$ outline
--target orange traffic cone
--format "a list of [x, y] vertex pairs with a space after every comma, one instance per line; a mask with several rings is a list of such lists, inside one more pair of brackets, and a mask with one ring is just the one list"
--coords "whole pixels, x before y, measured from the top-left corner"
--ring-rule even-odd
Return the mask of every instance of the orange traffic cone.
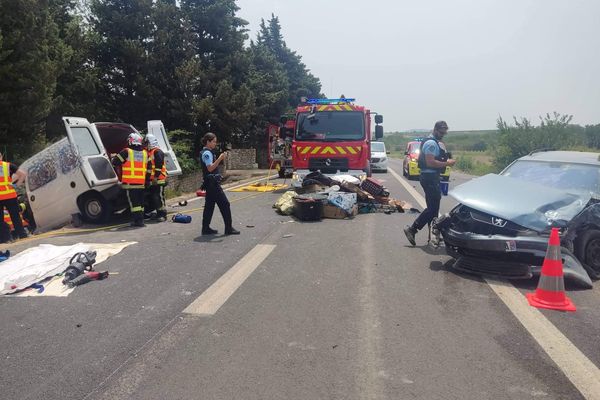
[[569, 298], [565, 294], [562, 259], [561, 255], [558, 228], [552, 228], [547, 251], [542, 267], [540, 279], [535, 293], [528, 293], [526, 296], [531, 306], [564, 311], [576, 311], [576, 307]]

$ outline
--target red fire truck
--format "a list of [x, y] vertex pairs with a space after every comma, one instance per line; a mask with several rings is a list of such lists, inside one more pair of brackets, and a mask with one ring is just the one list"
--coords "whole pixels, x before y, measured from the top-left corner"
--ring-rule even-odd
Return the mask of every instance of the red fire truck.
[[282, 122], [280, 125], [272, 124], [268, 124], [267, 128], [268, 142], [268, 157], [269, 167], [277, 170], [280, 178], [291, 177], [293, 172], [292, 159], [292, 143], [295, 126], [295, 114], [284, 114], [281, 118]]
[[[306, 99], [297, 107], [292, 148], [292, 161], [294, 172], [292, 184], [299, 187], [304, 177], [309, 173], [317, 170], [326, 175], [347, 174], [363, 179], [371, 174], [370, 165], [371, 115], [374, 115], [375, 124], [375, 140], [383, 138], [383, 127], [379, 124], [383, 123], [383, 116], [371, 111], [363, 106], [354, 104], [355, 99], [341, 97], [337, 99]], [[282, 116], [282, 123], [286, 124], [289, 120]]]

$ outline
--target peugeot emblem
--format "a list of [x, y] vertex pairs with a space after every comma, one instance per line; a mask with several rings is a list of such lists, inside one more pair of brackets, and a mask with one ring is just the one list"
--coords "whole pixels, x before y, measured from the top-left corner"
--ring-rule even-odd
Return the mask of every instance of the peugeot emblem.
[[330, 165], [331, 167], [331, 160], [329, 157], [327, 160], [326, 158], [325, 165], [329, 167]]
[[492, 217], [492, 221], [493, 225], [500, 227], [504, 227], [507, 223], [508, 222], [500, 218], [494, 217]]

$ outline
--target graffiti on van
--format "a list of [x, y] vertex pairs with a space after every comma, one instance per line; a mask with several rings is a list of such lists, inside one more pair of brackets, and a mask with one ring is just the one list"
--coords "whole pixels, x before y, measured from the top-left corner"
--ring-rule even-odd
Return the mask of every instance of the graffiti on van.
[[62, 175], [68, 175], [74, 173], [81, 165], [81, 159], [74, 150], [70, 142], [66, 140], [61, 140], [40, 153], [35, 157], [29, 160], [27, 167], [27, 178], [30, 191], [34, 191], [42, 187], [56, 179], [58, 175], [57, 167]]

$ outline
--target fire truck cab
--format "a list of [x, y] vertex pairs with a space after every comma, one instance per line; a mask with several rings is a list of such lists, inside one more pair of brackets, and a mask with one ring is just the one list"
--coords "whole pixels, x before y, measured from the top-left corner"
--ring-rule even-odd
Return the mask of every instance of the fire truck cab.
[[371, 174], [370, 159], [371, 151], [370, 147], [371, 139], [371, 116], [374, 115], [375, 124], [375, 139], [381, 139], [383, 135], [383, 127], [379, 124], [383, 122], [383, 116], [371, 111], [363, 106], [354, 104], [355, 99], [343, 97], [338, 99], [304, 99], [297, 108], [296, 113], [294, 136], [292, 146], [292, 162], [294, 170], [292, 185], [298, 187], [302, 185], [303, 178], [312, 171], [319, 171], [325, 175], [347, 174], [355, 176], [362, 180]]

